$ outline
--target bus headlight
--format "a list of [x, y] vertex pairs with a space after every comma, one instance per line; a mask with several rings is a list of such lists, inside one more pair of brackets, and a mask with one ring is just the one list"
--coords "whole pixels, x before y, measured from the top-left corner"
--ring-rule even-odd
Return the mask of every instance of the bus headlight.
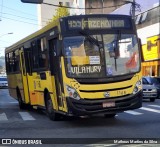
[[135, 94], [141, 90], [142, 88], [142, 81], [140, 79], [136, 84], [133, 91], [133, 94]]
[[152, 92], [157, 92], [157, 89], [152, 89]]
[[69, 97], [73, 98], [77, 100], [81, 99], [80, 98], [79, 94], [77, 93], [75, 89], [67, 85], [66, 84], [66, 89], [69, 96]]

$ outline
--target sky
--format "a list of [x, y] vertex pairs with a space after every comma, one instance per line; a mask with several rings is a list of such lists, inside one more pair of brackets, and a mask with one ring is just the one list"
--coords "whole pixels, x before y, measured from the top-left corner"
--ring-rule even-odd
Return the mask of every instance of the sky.
[[[38, 30], [38, 24], [37, 9], [37, 5], [35, 4], [22, 3], [21, 0], [0, 0], [0, 44], [0, 56], [4, 55], [4, 49], [9, 46], [23, 38], [34, 32]], [[152, 7], [154, 3], [156, 3], [160, 1], [158, 0], [134, 0], [141, 5], [141, 10], [143, 11]], [[7, 34], [9, 33], [14, 33], [12, 34]], [[124, 10], [123, 8], [123, 12], [125, 12]]]
[[[37, 5], [33, 4], [22, 3], [21, 0], [0, 0], [0, 41], [0, 56], [4, 55], [4, 49], [9, 46], [28, 35], [38, 30], [37, 8]], [[14, 33], [12, 34], [7, 34], [9, 33]]]
[[[155, 6], [158, 6], [155, 4], [160, 4], [160, 0], [135, 0], [136, 3], [140, 5], [140, 11], [136, 11], [136, 15], [137, 14], [152, 8]], [[113, 12], [113, 14], [128, 14], [129, 15], [130, 14], [130, 10], [131, 4], [127, 4], [118, 9]]]

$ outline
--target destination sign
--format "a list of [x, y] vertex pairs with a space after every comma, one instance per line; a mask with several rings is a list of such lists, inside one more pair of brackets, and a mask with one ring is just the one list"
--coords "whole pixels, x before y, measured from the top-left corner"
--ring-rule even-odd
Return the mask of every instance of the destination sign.
[[68, 29], [72, 30], [75, 29], [100, 29], [115, 28], [122, 28], [126, 27], [125, 24], [125, 20], [123, 19], [115, 19], [99, 18], [89, 18], [86, 20], [83, 19], [79, 20], [68, 20]]

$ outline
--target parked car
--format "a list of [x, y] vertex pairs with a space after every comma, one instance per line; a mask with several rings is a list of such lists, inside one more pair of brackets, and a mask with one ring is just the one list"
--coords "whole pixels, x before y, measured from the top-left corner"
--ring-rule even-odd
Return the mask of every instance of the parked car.
[[8, 83], [7, 78], [6, 76], [0, 76], [0, 88], [4, 88], [8, 87]]
[[160, 90], [160, 88], [157, 86], [158, 82], [157, 80], [156, 82], [156, 79], [152, 77], [143, 77], [142, 80], [143, 94], [143, 98], [146, 99], [150, 99], [151, 102], [154, 102], [156, 98], [160, 97], [159, 96], [159, 94], [158, 94]]
[[146, 78], [148, 82], [156, 87], [158, 94], [157, 98], [160, 98], [160, 82], [159, 81], [160, 79], [156, 78], [158, 77], [153, 77], [147, 76], [144, 78]]
[[155, 77], [155, 78], [159, 83], [160, 85], [160, 77]]

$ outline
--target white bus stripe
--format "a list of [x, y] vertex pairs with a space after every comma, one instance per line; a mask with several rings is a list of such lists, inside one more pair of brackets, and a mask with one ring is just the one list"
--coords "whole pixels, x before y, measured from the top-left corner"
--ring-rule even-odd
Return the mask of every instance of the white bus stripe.
[[27, 112], [19, 112], [20, 115], [24, 121], [31, 120], [35, 120], [35, 118], [34, 118]]
[[158, 105], [147, 105], [153, 107], [160, 108], [160, 106]]
[[153, 112], [160, 113], [160, 110], [153, 109], [144, 107], [142, 107], [138, 109], [149, 111]]
[[5, 113], [1, 113], [3, 114], [0, 114], [0, 121], [7, 121], [8, 119]]
[[134, 115], [142, 115], [143, 113], [136, 112], [136, 111], [129, 110], [127, 111], [123, 111], [126, 113]]

